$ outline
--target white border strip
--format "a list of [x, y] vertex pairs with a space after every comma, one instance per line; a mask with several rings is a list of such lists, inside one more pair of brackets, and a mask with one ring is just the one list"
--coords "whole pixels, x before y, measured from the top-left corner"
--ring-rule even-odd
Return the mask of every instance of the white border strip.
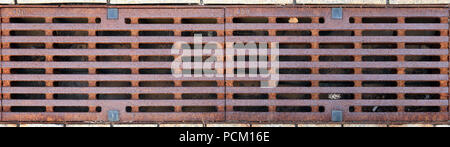
[[110, 4], [188, 4], [193, 3], [191, 4], [196, 4], [200, 3], [200, 0], [110, 0]]
[[203, 0], [203, 3], [206, 4], [293, 4], [294, 0]]
[[105, 3], [106, 5], [107, 1], [108, 0], [17, 0], [17, 4], [43, 4], [60, 3]]
[[450, 2], [450, 0], [389, 0], [390, 2], [390, 4], [449, 4]]
[[15, 4], [15, 1], [13, 0], [0, 0], [0, 4]]
[[296, 0], [296, 3], [299, 4], [386, 4], [386, 0]]

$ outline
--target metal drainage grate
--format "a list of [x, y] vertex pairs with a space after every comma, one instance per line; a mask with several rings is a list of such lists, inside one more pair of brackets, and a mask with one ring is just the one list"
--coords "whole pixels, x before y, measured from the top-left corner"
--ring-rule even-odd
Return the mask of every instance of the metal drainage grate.
[[121, 122], [140, 121], [224, 121], [224, 78], [174, 78], [171, 73], [171, 64], [175, 57], [171, 53], [172, 46], [177, 40], [193, 44], [193, 33], [207, 31], [214, 35], [204, 36], [202, 40], [223, 43], [223, 32], [224, 28], [223, 19], [223, 9], [120, 9], [118, 20], [107, 20], [107, 9], [86, 8], [2, 8], [3, 56], [3, 121], [108, 121], [108, 112], [112, 110], [118, 110]]
[[[2, 8], [2, 105], [2, 121], [116, 121], [129, 122], [164, 121], [319, 121], [327, 122], [332, 121], [332, 111], [342, 111], [343, 121], [448, 121], [448, 10], [439, 8], [342, 8], [342, 19], [332, 19], [332, 8], [231, 8], [179, 9], [139, 9], [119, 8], [118, 19], [108, 19], [106, 8]], [[171, 54], [171, 48], [177, 40], [194, 45], [193, 35], [202, 33], [204, 42], [218, 42], [216, 50], [234, 48], [237, 42], [279, 42], [280, 80], [277, 88], [261, 88], [262, 78], [216, 77], [189, 77], [177, 78], [172, 76], [171, 64], [178, 56]], [[219, 73], [234, 73], [237, 68], [215, 69]], [[235, 55], [216, 58], [222, 61], [235, 60]], [[185, 69], [177, 72], [186, 72], [197, 69]]]
[[331, 121], [331, 111], [343, 111], [344, 121], [444, 121], [448, 119], [448, 13], [447, 9], [398, 8], [394, 9], [376, 8], [343, 8], [342, 19], [332, 19], [332, 8], [226, 8], [226, 37], [227, 47], [232, 46], [232, 42], [279, 42], [280, 80], [278, 87], [274, 89], [258, 88], [259, 85], [251, 84], [261, 80], [256, 78], [227, 78], [226, 96], [227, 102], [226, 110], [227, 114], [227, 120], [266, 121]]

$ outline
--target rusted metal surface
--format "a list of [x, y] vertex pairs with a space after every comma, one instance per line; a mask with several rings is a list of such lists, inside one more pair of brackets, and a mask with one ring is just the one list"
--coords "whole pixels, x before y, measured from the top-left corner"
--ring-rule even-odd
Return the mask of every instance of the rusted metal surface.
[[[331, 111], [340, 110], [344, 112], [344, 121], [448, 121], [448, 81], [448, 27], [448, 8], [344, 8], [342, 20], [331, 19], [331, 8], [307, 8], [311, 6], [229, 6], [183, 7], [169, 6], [165, 8], [150, 6], [111, 6], [119, 9], [119, 20], [108, 20], [106, 7], [78, 8], [84, 6], [61, 6], [62, 8], [38, 8], [48, 6], [13, 7], [1, 6], [2, 50], [2, 80], [1, 121], [30, 121], [51, 122], [108, 121], [108, 110], [119, 110], [121, 122], [240, 121], [316, 121], [331, 122]], [[285, 59], [280, 62], [280, 85], [275, 88], [263, 88], [248, 83], [259, 82], [267, 79], [256, 77], [187, 77], [177, 78], [168, 73], [145, 73], [144, 70], [170, 70], [172, 61], [163, 59], [177, 56], [172, 54], [170, 48], [148, 48], [141, 46], [147, 44], [170, 44], [179, 41], [194, 43], [194, 37], [182, 33], [186, 31], [207, 31], [217, 33], [211, 36], [203, 36], [203, 42], [217, 42], [229, 49], [236, 42], [276, 42], [281, 45], [279, 56]], [[141, 19], [171, 19], [170, 24], [140, 23]], [[141, 31], [170, 31], [172, 35], [162, 35], [142, 36]], [[98, 35], [100, 31], [126, 31], [128, 35], [108, 36]], [[184, 23], [182, 19], [213, 19], [216, 23]], [[56, 23], [59, 18], [86, 19], [83, 23]], [[39, 18], [40, 23], [24, 23], [14, 18]], [[123, 69], [123, 73], [104, 74], [102, 69]], [[61, 35], [57, 33], [65, 31], [85, 32], [84, 35]], [[254, 18], [268, 21], [263, 23], [244, 23]], [[69, 75], [60, 69], [83, 69]], [[234, 60], [234, 56], [225, 56], [218, 59], [224, 61]], [[235, 69], [226, 67], [219, 72], [233, 73]], [[39, 109], [29, 112], [23, 112], [22, 106]], [[71, 86], [64, 86], [64, 82], [79, 82]], [[122, 94], [115, 97], [105, 98], [107, 94]], [[155, 60], [145, 60], [146, 57], [163, 58]], [[252, 37], [239, 31], [253, 32]], [[81, 57], [73, 61], [67, 58], [74, 56]], [[376, 18], [376, 23], [370, 23], [370, 18]], [[156, 84], [152, 86], [144, 86], [146, 82]], [[81, 107], [82, 113], [72, 107]], [[202, 82], [216, 84], [204, 86]], [[244, 19], [243, 24], [234, 19]], [[297, 22], [306, 19], [306, 24]], [[369, 31], [378, 31], [370, 36]], [[303, 31], [307, 34], [297, 33], [289, 33]], [[108, 57], [117, 57], [114, 59], [103, 59]], [[333, 82], [341, 86], [331, 86]], [[28, 33], [42, 34], [37, 36]], [[57, 44], [70, 45], [64, 47]], [[337, 31], [348, 32], [342, 34]]]
[[[218, 35], [223, 34], [224, 26], [221, 22], [214, 24], [181, 24], [181, 18], [208, 18], [219, 19], [224, 16], [222, 9], [120, 9], [118, 20], [107, 20], [106, 15], [106, 9], [102, 8], [2, 8], [3, 25], [3, 48], [4, 56], [2, 64], [5, 77], [3, 79], [3, 102], [5, 102], [2, 121], [108, 121], [107, 114], [109, 110], [120, 110], [120, 122], [171, 121], [224, 121], [224, 95], [223, 78], [175, 78], [170, 74], [140, 74], [141, 69], [171, 69], [171, 61], [151, 62], [140, 61], [140, 57], [146, 57], [173, 56], [169, 49], [139, 49], [139, 43], [165, 43], [172, 44], [177, 41], [193, 42], [193, 37], [180, 36], [182, 31], [207, 30], [215, 30]], [[173, 24], [138, 24], [138, 18], [168, 18], [176, 20]], [[217, 86], [205, 87], [183, 87], [182, 83], [188, 81], [212, 81], [217, 82]], [[21, 44], [26, 42], [37, 43], [46, 43], [46, 49], [40, 49], [26, 48], [18, 49], [10, 46], [11, 43]], [[11, 83], [15, 81], [46, 81], [44, 87], [16, 87]], [[45, 112], [12, 112], [16, 106], [45, 106]], [[175, 31], [173, 36], [139, 36], [139, 31], [157, 31], [159, 30]], [[44, 18], [46, 23], [15, 23], [8, 20], [17, 17], [25, 18], [34, 17]], [[42, 30], [46, 32], [44, 36], [15, 36], [9, 32], [14, 30], [29, 31]], [[111, 31], [117, 30], [126, 31], [131, 31], [131, 36], [96, 36], [96, 31]], [[83, 43], [87, 44], [87, 49], [53, 48], [54, 43]], [[45, 62], [19, 61], [11, 61], [13, 56], [45, 56]], [[52, 23], [53, 18], [88, 18], [88, 23]], [[62, 74], [52, 72], [57, 68], [80, 69], [88, 69], [88, 74]], [[128, 69], [132, 72], [128, 74], [97, 74], [96, 70], [105, 68], [120, 69]], [[53, 36], [53, 31], [88, 31], [88, 36]], [[113, 62], [97, 61], [100, 56], [122, 56], [131, 57], [130, 61]], [[72, 81], [88, 82], [87, 87], [62, 87], [55, 85], [55, 81], [63, 82]], [[174, 85], [167, 87], [141, 87], [139, 82], [153, 82], [167, 81], [173, 82]], [[102, 49], [96, 43], [125, 43], [132, 45], [128, 48]], [[46, 74], [15, 74], [11, 71], [18, 68], [33, 69], [44, 69]], [[54, 61], [54, 56], [86, 56], [88, 61]], [[183, 99], [183, 94], [213, 94], [217, 95], [215, 99]], [[69, 108], [76, 106], [89, 107], [89, 112], [56, 112], [57, 107]], [[55, 96], [64, 94], [81, 94], [88, 95], [88, 99], [73, 100], [59, 99]], [[12, 97], [15, 94], [44, 94], [46, 98], [33, 100]], [[127, 82], [131, 84], [124, 87], [106, 87], [98, 86], [99, 82]], [[131, 96], [117, 99], [100, 99], [98, 94], [125, 94]], [[185, 112], [184, 107], [214, 107], [214, 111], [200, 112], [195, 111]], [[142, 94], [157, 94], [172, 95], [165, 99], [142, 99]], [[168, 107], [166, 112], [142, 112], [141, 107]], [[202, 38], [207, 41], [223, 42], [223, 36]], [[126, 23], [126, 19], [132, 22]]]
[[[307, 56], [311, 58], [305, 62], [280, 62], [279, 68], [311, 69], [310, 73], [297, 75], [287, 74], [280, 74], [280, 81], [302, 81], [310, 84], [294, 87], [279, 87], [272, 89], [253, 87], [226, 87], [227, 97], [227, 120], [268, 121], [331, 121], [331, 110], [340, 110], [344, 112], [344, 121], [443, 121], [448, 120], [448, 32], [448, 18], [447, 9], [422, 9], [412, 8], [404, 9], [398, 8], [394, 9], [343, 8], [343, 20], [331, 19], [331, 8], [283, 8], [226, 8], [226, 42], [261, 42], [298, 43], [306, 43], [310, 47], [300, 48], [280, 49], [280, 56]], [[429, 53], [433, 54], [441, 58], [432, 62], [405, 60], [405, 56], [423, 56]], [[413, 30], [433, 30], [441, 33], [440, 35], [428, 36], [409, 36], [404, 33]], [[410, 68], [435, 68], [440, 69], [438, 73], [432, 74], [414, 74], [406, 72]], [[432, 43], [440, 45], [431, 52], [425, 53], [428, 48], [416, 48], [406, 45], [410, 43]], [[425, 86], [412, 87], [404, 84], [413, 81], [438, 81], [438, 86], [431, 87]], [[434, 106], [440, 108], [437, 112], [411, 112], [410, 106]], [[235, 18], [265, 18], [267, 23], [233, 23]], [[279, 18], [301, 18], [299, 17], [311, 19], [309, 23], [279, 23]], [[244, 35], [234, 35], [235, 31], [243, 30], [268, 31], [265, 35], [248, 36]], [[396, 56], [395, 61], [368, 61], [363, 58], [368, 55], [373, 56]], [[431, 93], [439, 95], [437, 99], [432, 100], [422, 99], [413, 99], [408, 96], [421, 93]], [[438, 23], [410, 23], [404, 21], [414, 17], [438, 19]], [[280, 99], [279, 94], [305, 94], [309, 95], [306, 100]], [[366, 18], [380, 18], [395, 19], [395, 23], [367, 23], [362, 20]], [[370, 70], [375, 68], [380, 69], [394, 68], [398, 71], [394, 73], [387, 74], [379, 73], [364, 73], [365, 69]], [[249, 93], [266, 94], [262, 99], [246, 98], [235, 99], [235, 95]], [[279, 36], [278, 31], [310, 31], [309, 35]], [[351, 85], [334, 87], [320, 83], [324, 81], [352, 81]], [[363, 31], [381, 31], [383, 30], [396, 31], [396, 35], [364, 35]], [[350, 61], [328, 60], [322, 61], [321, 56], [351, 56]], [[329, 96], [333, 94], [351, 94], [350, 98], [343, 100], [331, 100], [320, 95]], [[256, 110], [256, 112], [244, 112], [234, 109], [238, 107], [250, 107], [253, 106], [264, 106], [265, 110]], [[263, 80], [256, 78], [227, 78], [227, 85], [233, 85], [232, 82], [253, 81]], [[342, 48], [322, 48], [321, 43], [350, 44], [350, 47]], [[371, 85], [362, 84], [371, 81], [394, 81], [395, 86]], [[351, 73], [321, 73], [323, 68], [332, 69], [349, 69]], [[374, 43], [385, 44], [392, 43], [395, 47], [384, 48], [376, 46], [372, 48], [365, 46], [366, 43]], [[287, 106], [297, 111], [293, 108], [307, 107], [304, 112], [287, 112], [278, 108]], [[321, 31], [352, 31], [352, 35], [326, 34], [321, 34]], [[387, 112], [378, 109], [386, 106], [394, 111]], [[368, 94], [381, 94], [377, 97], [363, 97]], [[393, 98], [386, 98], [382, 95], [394, 94]]]

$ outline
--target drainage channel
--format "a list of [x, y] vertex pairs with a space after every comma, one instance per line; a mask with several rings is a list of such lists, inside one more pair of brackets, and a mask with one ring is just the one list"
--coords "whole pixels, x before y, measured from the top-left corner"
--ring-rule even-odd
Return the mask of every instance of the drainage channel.
[[[2, 25], [2, 121], [7, 122], [19, 121], [60, 122], [100, 121], [139, 122], [175, 122], [186, 121], [226, 122], [246, 121], [272, 122], [293, 121], [299, 122], [364, 121], [376, 122], [395, 121], [448, 121], [448, 24], [449, 10], [444, 8], [304, 8], [300, 6], [291, 8], [255, 8], [247, 7], [161, 9], [101, 8], [1, 8]], [[172, 74], [197, 72], [200, 68], [194, 67], [173, 70], [173, 63], [184, 58], [173, 54], [174, 49], [191, 48], [197, 46], [211, 48], [211, 53], [188, 57], [191, 62], [204, 62], [212, 57], [215, 52], [220, 54], [213, 59], [219, 65], [212, 72], [232, 74], [242, 71], [247, 73], [251, 71], [278, 73], [277, 84], [267, 81], [268, 77], [231, 77], [225, 76], [177, 77]], [[269, 50], [277, 48], [277, 52], [270, 52], [264, 56], [254, 57], [250, 51], [241, 56], [225, 54], [229, 50], [235, 49], [252, 43], [259, 47], [266, 43]], [[251, 65], [234, 67], [227, 63], [240, 59], [249, 60], [263, 58], [277, 62], [264, 71]], [[198, 46], [194, 34], [202, 34], [202, 43]]]

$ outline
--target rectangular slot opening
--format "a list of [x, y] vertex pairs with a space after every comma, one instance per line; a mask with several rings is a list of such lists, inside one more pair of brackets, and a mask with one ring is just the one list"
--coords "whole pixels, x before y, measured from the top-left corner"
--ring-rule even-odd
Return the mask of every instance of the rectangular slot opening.
[[103, 62], [129, 62], [131, 61], [131, 57], [129, 56], [97, 56], [96, 59], [96, 61]]
[[312, 97], [312, 95], [310, 94], [294, 94], [284, 93], [280, 93], [282, 94], [277, 94], [276, 97], [278, 99], [311, 99]]
[[362, 36], [397, 36], [398, 34], [398, 32], [393, 30], [369, 30], [371, 31], [367, 30], [369, 31], [362, 31]]
[[233, 23], [267, 23], [269, 22], [268, 18], [264, 17], [246, 17], [244, 18], [233, 18]]
[[46, 112], [46, 107], [44, 106], [11, 106], [11, 109], [10, 107], [11, 112]]
[[354, 87], [354, 82], [348, 81], [320, 81], [319, 83], [319, 87]]
[[405, 112], [440, 112], [441, 110], [439, 106], [405, 106]]
[[183, 108], [182, 106], [182, 111], [185, 112], [215, 112], [219, 111], [217, 109], [217, 107], [213, 106], [184, 106]]
[[172, 74], [172, 70], [170, 69], [139, 69], [139, 74]]
[[362, 61], [372, 62], [383, 61], [397, 61], [397, 57], [395, 56], [362, 56]]
[[233, 109], [233, 111], [240, 112], [268, 112], [268, 107], [266, 106], [234, 106]]
[[397, 69], [393, 68], [363, 68], [362, 70], [362, 74], [397, 74]]
[[139, 61], [144, 62], [170, 62], [174, 61], [174, 57], [172, 56], [140, 56], [139, 59]]
[[312, 107], [308, 106], [277, 106], [276, 108], [276, 112], [312, 112]]
[[131, 69], [96, 69], [96, 74], [131, 74]]
[[279, 87], [311, 87], [312, 85], [313, 84], [309, 81], [279, 81], [278, 86]]
[[310, 61], [312, 60], [311, 56], [278, 56], [277, 62], [278, 61], [284, 62], [297, 61]]
[[28, 61], [39, 62], [44, 61], [46, 60], [45, 56], [10, 56], [9, 59], [10, 57], [10, 61], [25, 61], [30, 62]]
[[172, 49], [173, 45], [172, 43], [160, 44], [152, 44], [140, 43], [139, 46], [140, 49]]
[[73, 106], [63, 106], [65, 107], [61, 106], [55, 106], [53, 109], [54, 112], [89, 112], [89, 107]]
[[54, 99], [59, 100], [87, 100], [89, 99], [89, 95], [87, 94], [55, 94], [53, 95]]
[[53, 81], [53, 86], [56, 87], [89, 87], [89, 83], [86, 81], [55, 81], [54, 83]]
[[363, 49], [395, 49], [397, 48], [397, 44], [393, 43], [363, 43], [362, 46]]
[[139, 86], [142, 87], [174, 87], [175, 85], [173, 81], [146, 81], [144, 82], [139, 82]]
[[89, 23], [89, 22], [88, 18], [53, 18], [53, 23]]
[[87, 56], [54, 56], [53, 59], [53, 61], [60, 62], [84, 62], [89, 61]]
[[131, 99], [131, 94], [97, 94], [96, 97], [99, 100], [127, 100]]
[[406, 49], [440, 49], [441, 47], [442, 46], [438, 43], [406, 43], [405, 46]]
[[182, 86], [185, 87], [217, 87], [218, 85], [216, 81], [184, 81], [183, 83], [182, 81]]
[[355, 99], [355, 95], [354, 94], [346, 93], [321, 93], [323, 94], [319, 94], [319, 99], [324, 100], [351, 100]]
[[139, 94], [139, 99], [146, 100], [167, 100], [174, 99], [174, 95], [172, 94]]
[[234, 81], [233, 83], [233, 87], [261, 87], [261, 82], [259, 81]]
[[428, 69], [422, 68], [424, 69], [420, 68], [408, 68], [406, 69], [405, 70], [405, 74], [440, 74], [440, 69]]
[[309, 43], [279, 43], [279, 49], [309, 49], [311, 48], [311, 44]]
[[365, 17], [363, 18], [362, 19], [362, 23], [396, 23], [398, 22], [397, 18], [393, 17]]
[[217, 19], [213, 18], [185, 18], [181, 20], [181, 23], [184, 24], [217, 24]]
[[98, 81], [97, 83], [96, 81], [96, 86], [99, 87], [131, 87], [131, 82], [121, 81]]
[[45, 74], [45, 69], [36, 69], [20, 68], [12, 68], [14, 69], [10, 69], [10, 73], [13, 74]]
[[362, 99], [377, 100], [382, 100], [389, 99], [387, 100], [393, 99], [397, 99], [397, 94], [362, 94]]
[[54, 43], [53, 46], [53, 48], [58, 49], [86, 49], [88, 48], [88, 44], [84, 43]]
[[298, 18], [293, 17], [291, 18], [276, 18], [276, 22], [279, 23], [312, 23], [312, 18], [308, 17], [296, 17]]
[[319, 36], [353, 36], [356, 34], [352, 31], [319, 31]]
[[139, 112], [175, 112], [175, 108], [171, 106], [141, 106], [143, 107], [139, 107]]
[[362, 84], [363, 87], [395, 87], [397, 86], [397, 82], [395, 81], [363, 81]]
[[27, 17], [13, 17], [15, 18], [10, 18], [10, 23], [45, 23], [45, 18], [41, 18]]
[[218, 98], [217, 94], [182, 94], [182, 99], [216, 99]]
[[440, 59], [440, 56], [405, 56], [405, 61], [440, 61], [441, 57]]
[[345, 62], [354, 61], [354, 57], [352, 56], [320, 56], [319, 59], [319, 61], [330, 62]]
[[405, 87], [440, 87], [440, 82], [438, 81], [406, 81], [405, 83]]
[[88, 69], [53, 69], [53, 73], [56, 74], [89, 74], [89, 73]]
[[10, 48], [15, 49], [43, 49], [45, 48], [45, 44], [43, 43], [10, 43]]
[[362, 112], [396, 112], [398, 111], [396, 106], [362, 106]]
[[170, 18], [140, 18], [142, 19], [138, 19], [138, 23], [141, 24], [173, 24], [174, 22], [174, 20]]
[[407, 30], [406, 32], [405, 30], [405, 35], [408, 36], [441, 36], [441, 35], [440, 31], [436, 31], [420, 30]]
[[30, 100], [39, 100], [46, 99], [46, 95], [44, 94], [11, 94], [10, 97], [11, 95], [11, 99], [15, 99]]
[[319, 69], [319, 74], [354, 74], [354, 69], [337, 69], [326, 68], [322, 69]]
[[174, 36], [174, 32], [172, 31], [139, 31], [139, 36]]
[[269, 95], [268, 97], [268, 94], [233, 94], [233, 98], [236, 99], [268, 99]]
[[303, 68], [297, 68], [299, 69], [295, 68], [297, 69], [279, 69], [279, 74], [311, 74], [312, 72], [312, 70], [311, 69]]
[[181, 36], [191, 36], [200, 35], [206, 37], [210, 37], [217, 36], [217, 32], [215, 31], [183, 31], [181, 34]]
[[354, 44], [352, 43], [320, 43], [319, 46], [320, 49], [352, 49], [354, 48]]
[[441, 98], [440, 94], [405, 94], [405, 99], [421, 100], [434, 99], [439, 99]]
[[131, 36], [131, 32], [129, 31], [96, 31], [96, 36]]
[[305, 30], [301, 30], [297, 31], [278, 31], [276, 32], [276, 36], [310, 36], [312, 35], [311, 31]]
[[439, 23], [441, 22], [439, 17], [409, 17], [405, 18], [405, 23]]
[[129, 49], [131, 48], [131, 44], [127, 43], [118, 44], [116, 43], [97, 43], [96, 46], [97, 49]]
[[257, 31], [247, 30], [244, 30], [240, 31], [233, 31], [233, 36], [267, 36], [269, 35], [268, 31]]
[[88, 31], [53, 31], [53, 36], [87, 36], [89, 35]]
[[39, 81], [11, 81], [10, 84], [11, 87], [43, 87], [47, 86], [45, 84], [45, 82]]
[[45, 31], [10, 31], [10, 36], [43, 36], [47, 35], [45, 33]]

